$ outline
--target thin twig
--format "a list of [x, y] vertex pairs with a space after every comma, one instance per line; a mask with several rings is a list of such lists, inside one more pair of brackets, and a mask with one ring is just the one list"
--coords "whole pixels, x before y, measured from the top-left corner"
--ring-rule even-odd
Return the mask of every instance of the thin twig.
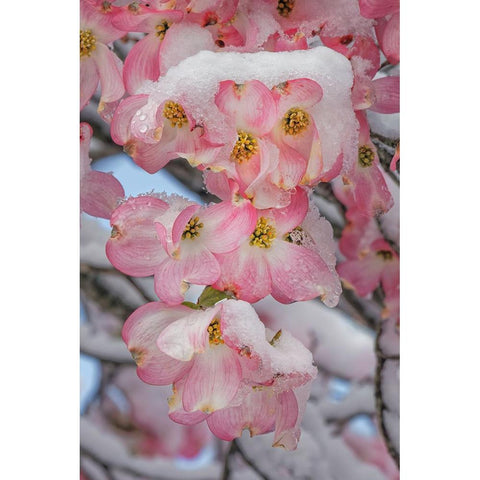
[[238, 441], [235, 438], [232, 442], [232, 444], [235, 444], [236, 451], [238, 452], [244, 462], [258, 474], [262, 479], [266, 480], [270, 480], [270, 476], [269, 478], [265, 473], [261, 471], [257, 465], [248, 457], [240, 446]]
[[384, 420], [384, 411], [388, 409], [382, 394], [381, 381], [382, 370], [387, 359], [394, 359], [399, 361], [399, 355], [388, 356], [383, 353], [380, 346], [380, 337], [382, 333], [382, 325], [381, 323], [377, 331], [377, 335], [375, 345], [375, 352], [377, 359], [377, 366], [375, 374], [375, 391], [376, 413], [377, 418], [380, 428], [381, 433], [391, 457], [393, 458], [398, 468], [400, 467], [400, 457], [398, 452], [393, 445], [386, 427]]
[[231, 472], [230, 465], [230, 460], [234, 453], [237, 451], [236, 444], [232, 441], [230, 444], [229, 450], [227, 452], [224, 459], [224, 466], [222, 474], [221, 480], [228, 480], [230, 477]]

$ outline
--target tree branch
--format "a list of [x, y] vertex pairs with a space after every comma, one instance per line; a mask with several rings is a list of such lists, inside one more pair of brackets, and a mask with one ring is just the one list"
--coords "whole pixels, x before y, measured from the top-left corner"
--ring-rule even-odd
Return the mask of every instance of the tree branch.
[[386, 427], [384, 420], [384, 411], [388, 409], [382, 393], [381, 378], [382, 370], [386, 361], [390, 359], [399, 360], [399, 355], [393, 355], [389, 356], [384, 354], [381, 349], [379, 340], [382, 333], [382, 325], [381, 323], [377, 331], [377, 335], [375, 345], [375, 352], [377, 359], [377, 366], [375, 376], [375, 392], [376, 416], [380, 427], [380, 431], [389, 452], [391, 456], [394, 460], [398, 468], [400, 467], [400, 458], [399, 454], [393, 445]]

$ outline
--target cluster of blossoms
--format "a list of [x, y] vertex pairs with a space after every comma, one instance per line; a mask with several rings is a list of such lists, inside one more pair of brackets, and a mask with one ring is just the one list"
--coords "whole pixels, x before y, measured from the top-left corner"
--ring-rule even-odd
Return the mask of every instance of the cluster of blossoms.
[[[309, 351], [287, 331], [268, 331], [250, 305], [270, 295], [283, 304], [319, 298], [326, 306], [335, 307], [341, 294], [341, 280], [361, 296], [370, 295], [379, 285], [385, 293], [385, 317], [398, 316], [398, 252], [384, 239], [375, 217], [391, 209], [393, 202], [370, 131], [366, 110], [386, 114], [398, 112], [399, 76], [377, 77], [382, 54], [390, 64], [398, 63], [398, 3], [368, 0], [183, 0], [121, 1], [81, 0], [80, 52], [81, 68], [81, 110], [86, 106], [100, 84], [99, 114], [110, 126], [111, 137], [139, 166], [152, 175], [179, 156], [203, 172], [206, 188], [221, 201], [204, 206], [178, 196], [153, 193], [125, 199], [124, 189], [112, 175], [91, 171], [88, 151], [92, 130], [86, 122], [80, 125], [81, 153], [81, 208], [86, 213], [111, 220], [112, 232], [105, 249], [112, 266], [133, 277], [153, 276], [158, 302], [149, 303], [136, 310], [125, 323], [122, 336], [136, 362], [139, 378], [152, 385], [172, 385], [174, 391], [168, 402], [170, 419], [191, 426], [205, 421], [212, 433], [226, 441], [238, 437], [245, 428], [253, 435], [275, 431], [274, 444], [296, 449], [302, 415], [316, 371]], [[336, 267], [336, 246], [332, 227], [313, 204], [312, 192], [320, 182], [332, 182], [335, 195], [345, 207], [348, 222], [338, 245], [344, 260]], [[184, 301], [190, 283], [207, 287], [195, 304]], [[117, 40], [128, 50], [123, 62], [110, 47]], [[280, 57], [285, 65], [271, 65]]]

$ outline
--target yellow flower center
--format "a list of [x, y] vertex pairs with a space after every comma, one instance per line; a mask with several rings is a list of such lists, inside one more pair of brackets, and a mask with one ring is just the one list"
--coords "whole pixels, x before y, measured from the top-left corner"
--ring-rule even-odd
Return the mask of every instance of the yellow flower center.
[[183, 108], [180, 104], [172, 101], [167, 101], [164, 106], [163, 113], [164, 117], [169, 120], [172, 127], [182, 128], [182, 126], [188, 122], [187, 117]]
[[163, 22], [157, 25], [156, 24], [155, 30], [156, 28], [156, 36], [159, 37], [160, 40], [163, 40], [167, 31], [171, 24], [166, 21], [163, 21]]
[[258, 144], [257, 139], [250, 134], [246, 132], [242, 131], [237, 131], [237, 140], [231, 153], [231, 160], [240, 163], [247, 161], [254, 155], [258, 152]]
[[207, 329], [209, 336], [209, 343], [213, 345], [223, 344], [224, 342], [221, 332], [219, 320], [218, 318], [214, 318], [214, 320], [212, 321]]
[[267, 223], [267, 221], [264, 217], [260, 217], [257, 222], [254, 232], [250, 236], [250, 245], [255, 246], [262, 248], [269, 248], [272, 242], [276, 235], [274, 227]]
[[286, 18], [289, 16], [295, 4], [295, 0], [278, 0], [277, 6], [277, 10], [280, 15]]
[[388, 250], [380, 250], [376, 252], [376, 254], [377, 256], [382, 257], [383, 260], [386, 261], [392, 260], [393, 256], [392, 252]]
[[358, 161], [361, 167], [369, 167], [373, 164], [374, 160], [374, 153], [371, 147], [370, 147], [366, 145], [363, 145], [359, 147], [358, 154]]
[[80, 57], [88, 56], [89, 57], [96, 48], [96, 37], [92, 34], [91, 30], [80, 30]]
[[192, 217], [187, 224], [184, 231], [182, 235], [182, 239], [193, 239], [198, 236], [199, 236], [199, 230], [204, 227], [203, 223], [200, 223], [199, 218], [197, 215], [196, 217]]
[[299, 108], [290, 108], [284, 116], [282, 120], [282, 125], [284, 132], [288, 135], [297, 135], [303, 131], [307, 128], [310, 122], [309, 114], [303, 110]]

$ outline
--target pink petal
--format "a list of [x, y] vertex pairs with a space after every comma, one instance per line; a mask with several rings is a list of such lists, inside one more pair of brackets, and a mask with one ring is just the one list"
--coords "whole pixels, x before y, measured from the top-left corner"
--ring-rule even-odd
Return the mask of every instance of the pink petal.
[[373, 85], [376, 101], [370, 108], [370, 110], [380, 113], [388, 114], [389, 113], [397, 113], [400, 109], [399, 99], [400, 93], [400, 77], [396, 76], [390, 76], [377, 79], [373, 81]]
[[290, 80], [272, 88], [272, 92], [278, 103], [278, 108], [279, 114], [283, 116], [283, 114], [293, 107], [309, 108], [316, 104], [322, 99], [323, 93], [322, 87], [316, 82], [307, 78], [300, 78], [298, 79]]
[[375, 215], [379, 213], [383, 213], [389, 211], [392, 206], [394, 201], [392, 196], [385, 181], [384, 174], [377, 162], [356, 177], [354, 183], [354, 197], [356, 206], [364, 212]]
[[279, 394], [276, 412], [275, 433], [273, 444], [276, 447], [282, 447], [288, 450], [295, 450], [297, 446], [300, 433], [300, 429], [296, 426], [298, 415], [298, 404], [294, 393], [290, 390]]
[[97, 40], [97, 45], [99, 43], [108, 44], [118, 39], [124, 35], [124, 32], [116, 28], [113, 24], [113, 17], [120, 12], [115, 6], [112, 11], [106, 12], [102, 9], [99, 2], [86, 1], [84, 0], [80, 2], [80, 28], [84, 30], [91, 30]]
[[250, 235], [256, 226], [257, 218], [257, 214], [256, 210], [248, 200], [239, 200], [236, 204], [229, 202], [223, 202], [209, 206], [208, 208], [201, 213], [200, 218], [204, 225], [203, 231], [199, 234], [203, 237], [204, 242], [212, 253], [227, 253], [233, 250]]
[[175, 246], [179, 242], [187, 224], [192, 217], [196, 214], [201, 207], [199, 204], [194, 204], [188, 206], [182, 210], [175, 220], [172, 229], [172, 242]]
[[123, 76], [126, 90], [133, 96], [145, 80], [157, 81], [160, 74], [160, 63], [159, 56], [161, 41], [153, 32], [136, 43], [129, 52], [125, 60], [123, 72]]
[[392, 171], [396, 171], [397, 162], [400, 160], [400, 143], [398, 143], [393, 157], [392, 158], [390, 165], [390, 170]]
[[226, 407], [236, 394], [240, 385], [241, 377], [241, 368], [236, 353], [223, 345], [216, 345], [206, 349], [204, 353], [195, 355], [193, 362], [193, 366], [189, 373], [185, 383], [183, 395], [183, 406], [186, 411], [193, 411], [198, 410], [209, 413]]
[[113, 212], [110, 222], [114, 230], [106, 246], [106, 254], [112, 264], [119, 270], [128, 275], [139, 276], [148, 276], [153, 274], [155, 269], [167, 256], [157, 237], [155, 226], [155, 221], [168, 209], [168, 205], [163, 201], [153, 196], [142, 196], [134, 198], [130, 198]]
[[293, 188], [298, 185], [306, 173], [307, 161], [300, 153], [283, 141], [279, 142], [280, 153], [279, 154], [279, 166], [277, 171], [272, 174], [272, 181], [279, 187], [286, 190]]
[[236, 250], [226, 255], [218, 255], [217, 258], [221, 266], [221, 274], [219, 278], [213, 286], [217, 289], [224, 291], [230, 291], [234, 293], [237, 298], [253, 303], [258, 301], [270, 293], [271, 289], [271, 279], [267, 264], [264, 255], [260, 248], [249, 245], [249, 242], [245, 242]]
[[88, 214], [97, 217], [109, 219], [113, 211], [118, 205], [125, 195], [123, 187], [117, 179], [111, 174], [95, 171], [91, 171], [81, 178], [80, 199], [81, 209]]
[[82, 110], [87, 104], [95, 92], [98, 85], [100, 79], [95, 60], [91, 57], [80, 60], [80, 110]]
[[[121, 98], [124, 94], [125, 90], [122, 78], [121, 63], [114, 53], [104, 44], [97, 44], [97, 47], [93, 56], [99, 73], [101, 88], [101, 103], [113, 102]], [[101, 110], [101, 105], [99, 107]]]
[[[212, 285], [218, 278], [220, 274], [220, 268], [217, 260], [209, 250], [201, 245], [198, 247], [191, 247], [183, 245], [180, 253], [180, 257], [174, 258], [169, 257], [162, 262], [155, 271], [155, 291], [159, 298], [169, 305], [173, 305], [178, 304], [184, 301], [184, 295], [189, 283], [200, 285]], [[194, 239], [193, 242], [198, 241]]]
[[301, 224], [307, 213], [309, 206], [308, 196], [305, 189], [301, 187], [297, 187], [291, 197], [290, 204], [286, 207], [279, 209], [274, 209], [270, 210], [270, 214], [274, 219], [275, 223], [276, 235], [281, 238], [282, 236]]
[[276, 399], [271, 389], [261, 390], [262, 389], [252, 390], [244, 400], [240, 406], [225, 408], [210, 415], [207, 419], [207, 423], [211, 431], [218, 437], [223, 440], [230, 441], [241, 436], [244, 429], [248, 429], [251, 436], [267, 433], [273, 431], [275, 424]]
[[169, 408], [169, 415], [170, 419], [177, 423], [185, 425], [195, 425], [205, 420], [209, 414], [199, 411], [188, 412], [184, 410], [182, 401], [184, 386], [186, 378], [185, 377], [174, 383], [173, 387], [174, 393], [168, 400]]
[[343, 167], [343, 153], [340, 153], [337, 157], [333, 165], [327, 170], [322, 173], [319, 180], [323, 182], [329, 182], [331, 181], [338, 176], [339, 176]]
[[176, 152], [171, 152], [171, 144], [165, 145], [165, 143], [161, 141], [151, 144], [138, 141], [139, 142], [134, 143], [131, 149], [127, 149], [127, 153], [131, 156], [137, 165], [144, 169], [148, 173], [153, 174], [157, 172], [165, 166], [170, 160], [171, 160], [180, 156]]
[[337, 271], [341, 278], [347, 282], [354, 288], [358, 295], [362, 297], [367, 295], [372, 292], [378, 285], [380, 281], [380, 277], [383, 266], [380, 262], [370, 261], [367, 258], [362, 260], [351, 260], [341, 263], [337, 267]]
[[267, 254], [272, 281], [272, 296], [282, 303], [309, 300], [318, 297], [328, 306], [333, 307], [338, 303], [339, 295], [339, 278], [328, 267], [320, 256], [313, 251], [301, 246], [284, 241], [278, 241]]
[[378, 20], [375, 29], [380, 46], [390, 64], [394, 65], [399, 63], [400, 59], [400, 40], [399, 36], [400, 24], [400, 14], [398, 13], [392, 15], [390, 19], [387, 20], [383, 18]]
[[400, 7], [399, 0], [359, 0], [359, 4], [360, 10], [361, 15], [366, 18], [379, 18], [394, 13], [398, 11]]
[[191, 360], [195, 353], [203, 353], [209, 347], [208, 342], [208, 333], [207, 329], [213, 319], [221, 306], [215, 306], [204, 311], [197, 311], [191, 310], [189, 314], [172, 323], [163, 330], [158, 337], [157, 342], [158, 349], [173, 358], [184, 361]]
[[144, 382], [156, 385], [167, 385], [185, 376], [192, 366], [192, 362], [184, 362], [176, 360], [161, 352], [156, 345], [157, 337], [165, 327], [190, 312], [190, 308], [181, 306], [170, 308], [159, 302], [151, 302], [140, 307], [127, 319], [122, 330], [122, 337], [137, 364], [137, 374]]
[[131, 138], [131, 122], [137, 111], [139, 111], [148, 101], [148, 95], [132, 95], [121, 101], [114, 114], [110, 129], [111, 136], [114, 142], [119, 145], [125, 145]]
[[237, 85], [234, 81], [228, 80], [220, 83], [220, 87], [215, 99], [216, 104], [220, 110], [232, 119], [236, 126], [237, 130], [244, 130], [255, 135], [262, 136], [270, 131], [276, 121], [277, 111], [276, 104], [269, 89], [262, 83], [256, 80], [248, 81], [241, 85]]

